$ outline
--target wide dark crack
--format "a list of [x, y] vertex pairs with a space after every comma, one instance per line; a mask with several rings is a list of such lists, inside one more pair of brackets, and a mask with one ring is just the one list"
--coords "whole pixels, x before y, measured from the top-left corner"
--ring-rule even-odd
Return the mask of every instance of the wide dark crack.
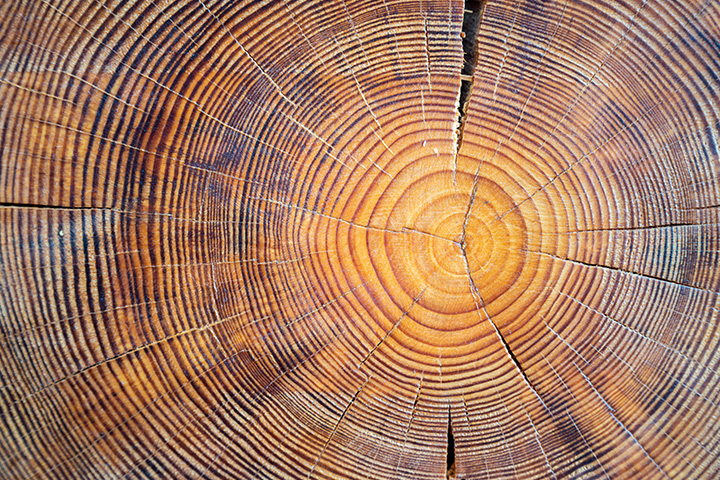
[[456, 472], [455, 471], [456, 468], [455, 463], [455, 442], [453, 433], [452, 428], [452, 424], [451, 411], [449, 406], [448, 409], [448, 419], [447, 442], [447, 446], [446, 463], [447, 467], [446, 472], [446, 479], [455, 479]]
[[461, 81], [460, 94], [458, 104], [457, 137], [456, 151], [459, 151], [462, 144], [462, 136], [465, 123], [468, 104], [472, 92], [474, 75], [478, 59], [478, 47], [477, 40], [485, 3], [485, 0], [465, 0], [462, 31], [461, 35], [462, 39], [464, 59], [460, 77]]

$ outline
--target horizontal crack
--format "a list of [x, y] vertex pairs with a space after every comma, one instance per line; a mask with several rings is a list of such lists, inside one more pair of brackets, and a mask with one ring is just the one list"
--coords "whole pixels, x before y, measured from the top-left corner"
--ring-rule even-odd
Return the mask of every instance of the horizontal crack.
[[116, 211], [116, 209], [109, 207], [74, 206], [53, 205], [9, 202], [0, 202], [0, 208], [21, 208], [44, 209], [70, 210], [85, 211], [101, 210], [110, 211]]

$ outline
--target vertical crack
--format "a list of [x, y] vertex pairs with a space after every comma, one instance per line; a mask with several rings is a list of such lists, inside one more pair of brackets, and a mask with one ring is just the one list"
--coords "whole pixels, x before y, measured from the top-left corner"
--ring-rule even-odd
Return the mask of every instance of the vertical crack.
[[478, 58], [478, 49], [477, 40], [483, 12], [486, 0], [465, 0], [463, 22], [461, 35], [463, 47], [463, 65], [460, 76], [461, 80], [461, 84], [457, 106], [458, 112], [458, 116], [456, 124], [456, 130], [455, 157], [457, 161], [457, 155], [462, 145], [462, 139], [469, 99], [472, 92], [474, 75]]
[[446, 466], [447, 464], [446, 476], [447, 480], [456, 478], [455, 451], [455, 444], [454, 437], [452, 429], [452, 425], [451, 410], [450, 405], [448, 405], [448, 420], [447, 441]]

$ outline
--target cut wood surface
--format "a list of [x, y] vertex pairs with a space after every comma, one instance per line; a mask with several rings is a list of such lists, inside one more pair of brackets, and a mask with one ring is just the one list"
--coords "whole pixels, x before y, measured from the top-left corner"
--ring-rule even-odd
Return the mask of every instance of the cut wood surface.
[[7, 0], [0, 2], [0, 478], [390, 479], [719, 478], [720, 472], [720, 0], [412, 0]]

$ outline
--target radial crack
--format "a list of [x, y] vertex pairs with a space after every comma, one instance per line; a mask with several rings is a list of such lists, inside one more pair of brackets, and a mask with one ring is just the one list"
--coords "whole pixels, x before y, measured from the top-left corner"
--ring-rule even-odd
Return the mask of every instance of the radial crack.
[[458, 117], [456, 122], [455, 143], [455, 159], [457, 162], [457, 155], [462, 145], [462, 139], [468, 104], [470, 96], [472, 92], [474, 76], [478, 58], [478, 52], [477, 39], [484, 9], [485, 0], [466, 0], [465, 4], [461, 36], [462, 40], [464, 58], [460, 76], [461, 82], [457, 106], [458, 112]]
[[586, 381], [608, 410], [609, 414], [612, 418], [625, 432], [643, 452], [653, 465], [657, 468], [664, 478], [670, 478], [663, 469], [650, 454], [644, 446], [640, 442], [633, 432], [629, 430], [625, 424], [615, 415], [616, 410], [610, 406], [608, 402], [604, 399], [600, 393], [592, 384], [589, 378], [584, 374], [580, 368], [575, 365], [576, 369], [579, 371]]
[[638, 272], [633, 270], [607, 265], [591, 263], [579, 260], [556, 255], [541, 251], [533, 251], [525, 250], [525, 251], [552, 258], [572, 264], [614, 272], [618, 272], [624, 274], [641, 278], [649, 279], [683, 288], [686, 288], [708, 293], [714, 295], [720, 295], [720, 291], [713, 290], [697, 285], [683, 282], [645, 273]]
[[42, 204], [7, 202], [0, 202], [0, 208], [36, 209], [52, 209], [63, 210], [86, 211], [119, 211], [111, 207], [83, 206], [56, 205]]
[[360, 387], [353, 396], [348, 404], [344, 409], [326, 441], [321, 451], [310, 470], [307, 477], [308, 480], [312, 477], [327, 448], [341, 424], [347, 413], [362, 392], [363, 390], [370, 380], [369, 377]]
[[520, 362], [513, 352], [508, 342], [497, 325], [495, 323], [487, 310], [486, 305], [479, 290], [475, 284], [470, 268], [467, 252], [467, 248], [465, 239], [466, 235], [466, 227], [463, 226], [460, 246], [465, 266], [469, 281], [470, 290], [476, 305], [479, 316], [483, 318], [480, 312], [482, 311], [490, 324], [493, 328], [503, 348], [526, 385], [552, 417], [552, 412], [545, 403], [529, 379]]
[[451, 409], [448, 404], [448, 420], [447, 441], [446, 466], [447, 464], [446, 477], [448, 479], [456, 479], [456, 468], [455, 447], [455, 443], [452, 425]]
[[391, 336], [393, 332], [397, 329], [402, 321], [409, 313], [411, 309], [415, 306], [427, 289], [426, 286], [418, 295], [413, 301], [411, 305], [405, 310], [401, 316], [393, 326], [386, 334], [368, 353], [363, 359], [358, 366], [358, 369], [363, 366], [366, 362], [385, 341], [385, 340]]

